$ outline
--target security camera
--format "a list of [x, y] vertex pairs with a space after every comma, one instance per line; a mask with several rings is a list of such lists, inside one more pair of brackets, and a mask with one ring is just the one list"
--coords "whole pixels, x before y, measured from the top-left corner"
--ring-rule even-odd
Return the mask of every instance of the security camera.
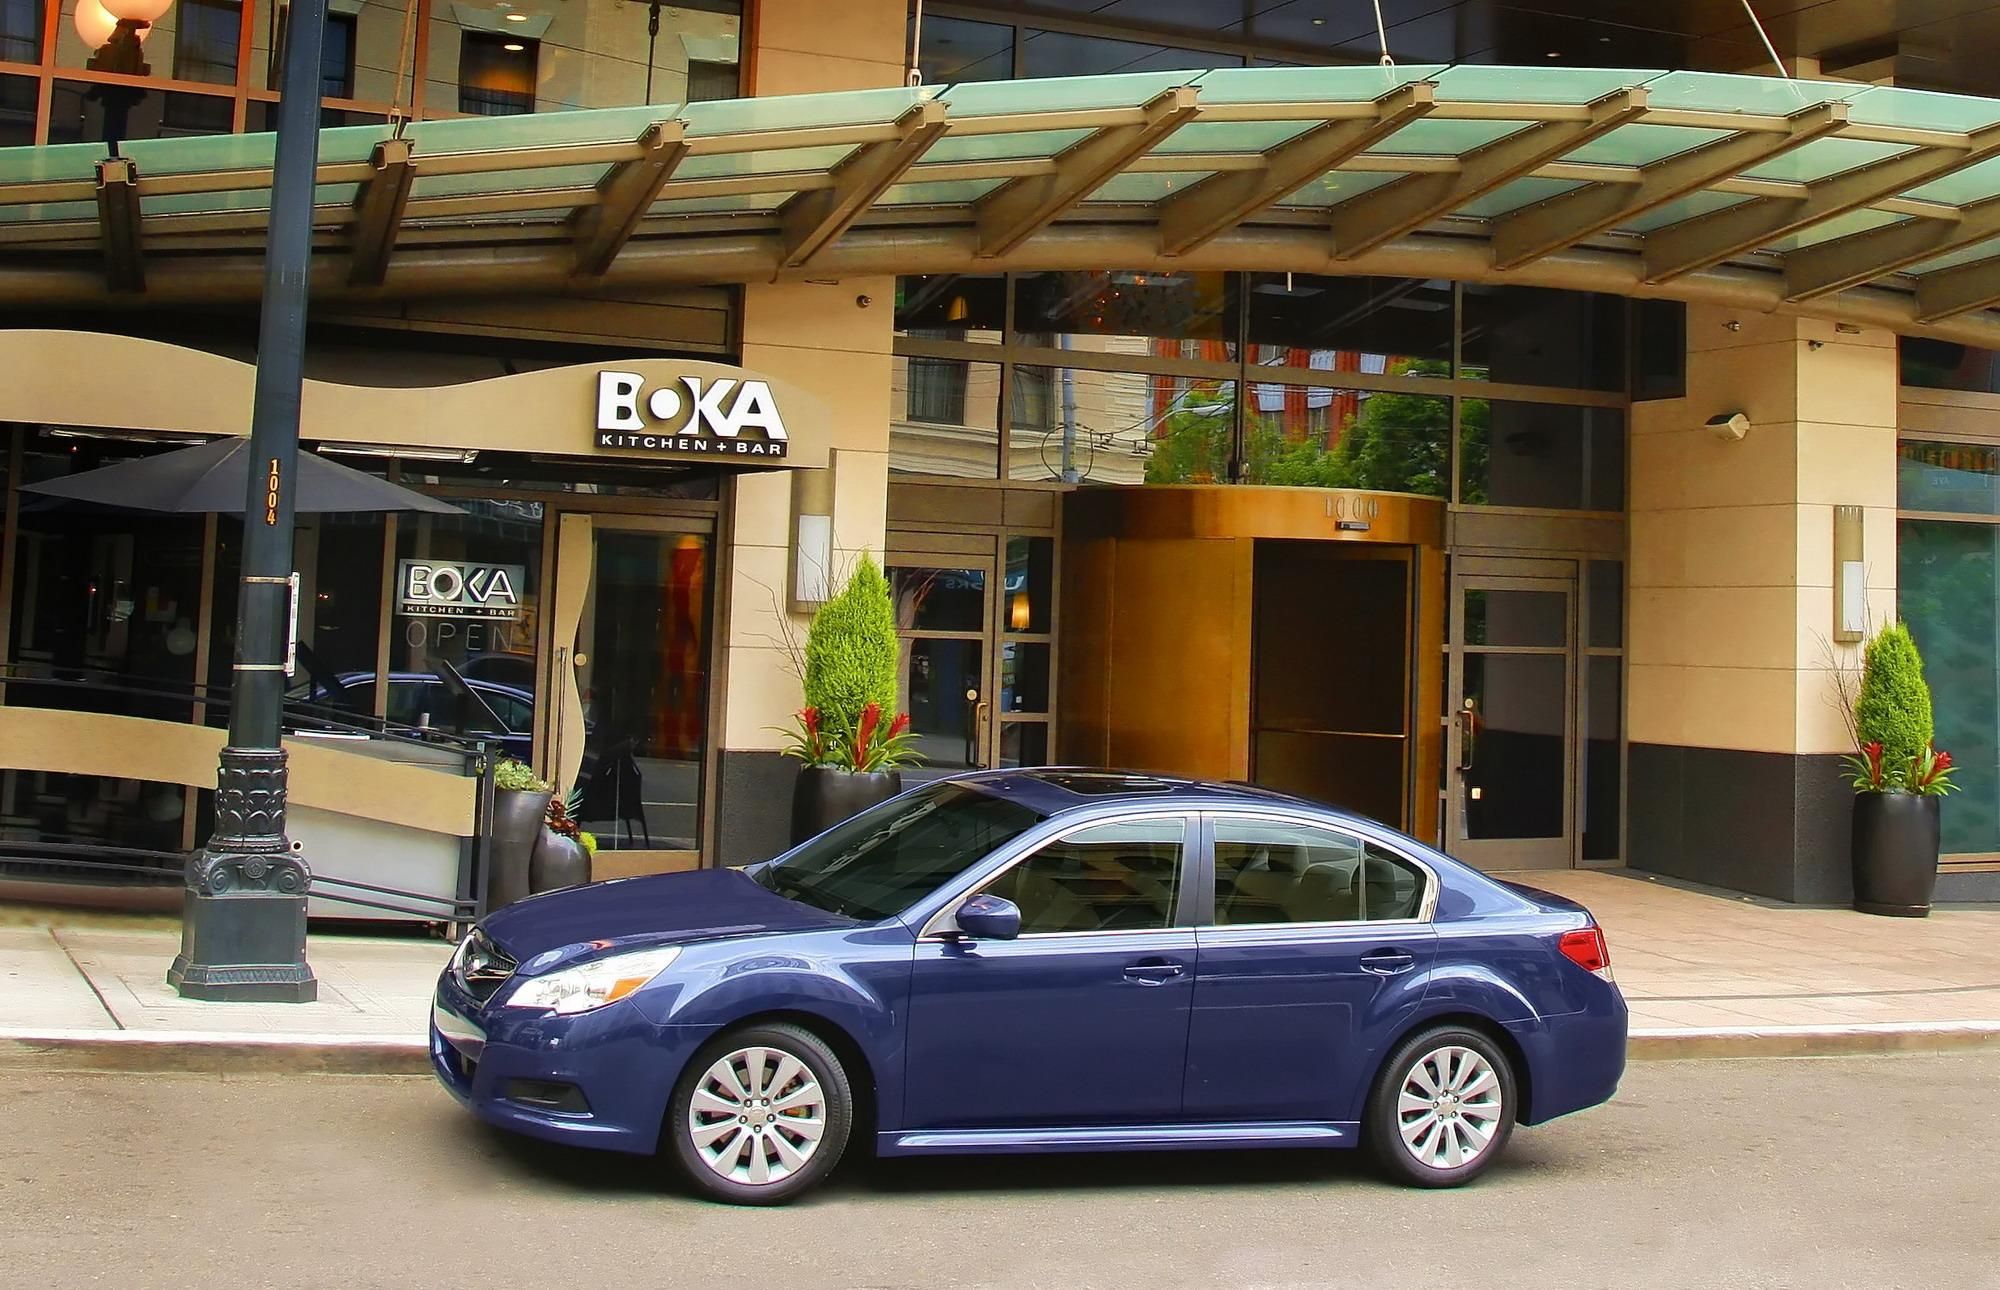
[[1740, 412], [1731, 412], [1710, 417], [1705, 424], [1719, 438], [1729, 441], [1738, 441], [1744, 438], [1751, 424], [1746, 416]]

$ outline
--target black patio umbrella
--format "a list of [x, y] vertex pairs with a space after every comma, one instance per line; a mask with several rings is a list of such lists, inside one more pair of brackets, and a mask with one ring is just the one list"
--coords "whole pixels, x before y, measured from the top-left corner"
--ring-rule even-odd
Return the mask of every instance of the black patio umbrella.
[[[251, 460], [248, 440], [233, 436], [189, 448], [118, 463], [59, 479], [23, 486], [23, 492], [132, 510], [243, 515]], [[461, 508], [300, 450], [292, 490], [297, 513], [430, 512], [440, 514], [462, 514]]]

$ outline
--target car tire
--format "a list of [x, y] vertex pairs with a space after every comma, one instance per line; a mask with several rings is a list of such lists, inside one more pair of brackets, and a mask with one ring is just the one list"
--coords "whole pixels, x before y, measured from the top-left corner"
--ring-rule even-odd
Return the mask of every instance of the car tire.
[[791, 1024], [759, 1024], [727, 1032], [703, 1047], [691, 1060], [673, 1092], [666, 1126], [669, 1148], [687, 1179], [709, 1198], [742, 1205], [785, 1204], [821, 1181], [837, 1164], [847, 1144], [854, 1119], [851, 1084], [837, 1056], [816, 1034]]
[[1462, 1186], [1482, 1174], [1502, 1152], [1513, 1129], [1518, 1110], [1516, 1077], [1504, 1052], [1486, 1035], [1463, 1026], [1440, 1026], [1411, 1037], [1391, 1054], [1372, 1090], [1364, 1120], [1364, 1139], [1379, 1164], [1394, 1180], [1424, 1189]]

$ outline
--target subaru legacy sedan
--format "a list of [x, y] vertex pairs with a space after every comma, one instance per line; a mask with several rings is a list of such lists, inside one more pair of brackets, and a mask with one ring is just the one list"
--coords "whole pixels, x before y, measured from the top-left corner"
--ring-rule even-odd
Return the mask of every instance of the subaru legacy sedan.
[[1488, 877], [1368, 820], [1263, 790], [1105, 772], [1044, 769], [978, 774], [924, 784], [760, 866], [625, 879], [543, 894], [495, 912], [466, 937], [437, 985], [431, 1034], [432, 1065], [446, 1088], [488, 1123], [543, 1139], [670, 1158], [708, 1196], [746, 1204], [785, 1202], [822, 1180], [851, 1146], [885, 1155], [1365, 1146], [1393, 1178], [1425, 1188], [1464, 1184], [1492, 1165], [1513, 1131], [1609, 1100], [1623, 1072], [1628, 1019], [1600, 928], [1579, 904]]

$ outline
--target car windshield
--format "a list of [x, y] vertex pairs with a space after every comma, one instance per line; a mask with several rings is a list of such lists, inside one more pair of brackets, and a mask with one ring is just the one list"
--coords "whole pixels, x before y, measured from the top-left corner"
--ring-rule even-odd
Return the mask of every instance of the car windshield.
[[875, 921], [901, 912], [1046, 817], [1022, 804], [960, 784], [935, 783], [866, 811], [816, 838], [780, 862], [765, 867], [755, 876], [762, 885], [793, 900], [860, 920]]

